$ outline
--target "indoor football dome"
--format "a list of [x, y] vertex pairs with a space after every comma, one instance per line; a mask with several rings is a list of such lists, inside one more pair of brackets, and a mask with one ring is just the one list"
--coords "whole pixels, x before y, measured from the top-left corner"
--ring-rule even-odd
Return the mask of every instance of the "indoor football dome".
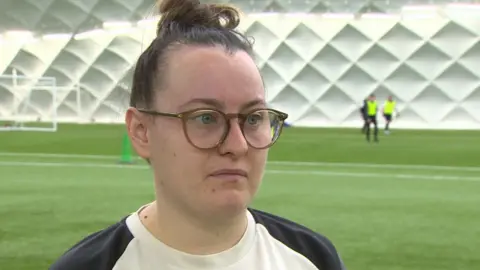
[[[245, 11], [241, 29], [255, 38], [255, 56], [265, 80], [270, 106], [287, 111], [291, 124], [299, 126], [356, 126], [360, 120], [358, 110], [367, 94], [375, 93], [381, 102], [389, 95], [394, 95], [402, 114], [396, 126], [414, 128], [480, 128], [480, 114], [480, 8], [471, 1], [459, 4], [454, 1], [391, 1], [249, 0], [224, 1], [231, 3]], [[133, 67], [138, 56], [153, 37], [156, 20], [152, 0], [4, 0], [0, 2], [1, 51], [0, 74], [0, 116], [3, 120], [57, 122], [123, 122], [123, 115], [127, 106]]]

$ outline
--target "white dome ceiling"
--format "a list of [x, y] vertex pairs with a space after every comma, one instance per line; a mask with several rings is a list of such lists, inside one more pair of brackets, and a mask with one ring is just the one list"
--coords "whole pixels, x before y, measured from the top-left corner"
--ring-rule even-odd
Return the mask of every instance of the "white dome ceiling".
[[0, 3], [0, 31], [9, 30], [26, 30], [44, 33], [69, 33], [82, 31], [95, 28], [102, 25], [104, 21], [118, 20], [127, 21], [138, 20], [144, 17], [152, 7], [153, 0], [2, 0]]
[[[99, 27], [106, 21], [136, 21], [140, 20], [150, 13], [152, 7], [156, 0], [0, 0], [0, 32], [7, 30], [26, 30], [44, 33], [56, 33], [60, 32], [75, 33]], [[373, 11], [377, 12], [395, 10], [406, 4], [422, 4], [464, 2], [480, 2], [476, 0], [360, 0], [201, 0], [206, 3], [217, 2], [233, 3], [246, 12], [261, 12], [265, 11], [282, 12], [342, 12]]]
[[[58, 94], [56, 104], [59, 115], [99, 121], [115, 121], [122, 118], [122, 113], [128, 102], [129, 89], [131, 84], [133, 66], [145, 43], [151, 40], [153, 32], [138, 24], [131, 23], [131, 27], [118, 26], [106, 30], [104, 22], [115, 21], [123, 21], [138, 22], [150, 15], [155, 0], [0, 0], [0, 74], [11, 74], [14, 69], [17, 74], [31, 78], [55, 78], [57, 86], [63, 88]], [[223, 2], [232, 2], [247, 13], [260, 10], [286, 10], [293, 12], [327, 9], [332, 12], [343, 12], [364, 10], [369, 11], [395, 9], [395, 5], [388, 5], [387, 2], [420, 4], [432, 1], [426, 0], [373, 0], [369, 1], [357, 0], [342, 1], [338, 0], [280, 0], [223, 0]], [[258, 23], [247, 26], [249, 33], [256, 37], [267, 39], [264, 43], [257, 45], [257, 53], [261, 54], [259, 58], [269, 58], [265, 53], [260, 52], [272, 44], [274, 50], [283, 51], [280, 45], [284, 43], [281, 38], [274, 35], [270, 38], [269, 34], [275, 26], [266, 27]], [[10, 115], [13, 98], [19, 90], [12, 87], [12, 80], [0, 78], [0, 118]], [[16, 37], [11, 38], [5, 30], [31, 30], [36, 38], [20, 39]], [[52, 107], [48, 102], [38, 105], [45, 112]], [[67, 33], [67, 36], [44, 36], [51, 33]], [[268, 67], [261, 70], [268, 75]], [[155, 22], [151, 22], [147, 25], [155, 27]], [[98, 28], [95, 32], [87, 31]], [[207, 0], [203, 2], [220, 2]], [[334, 31], [343, 32], [339, 29]]]

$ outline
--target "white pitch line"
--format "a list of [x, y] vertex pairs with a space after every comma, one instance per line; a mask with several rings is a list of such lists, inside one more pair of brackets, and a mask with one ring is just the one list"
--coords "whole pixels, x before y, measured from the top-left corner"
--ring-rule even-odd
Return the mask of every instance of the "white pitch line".
[[[390, 164], [368, 163], [352, 163], [330, 162], [307, 162], [285, 161], [268, 161], [268, 164], [277, 165], [305, 166], [314, 167], [335, 167], [358, 168], [367, 168], [390, 169], [425, 170], [440, 170], [459, 171], [480, 172], [480, 167], [454, 166], [430, 165], [412, 165]], [[37, 153], [22, 153], [0, 152], [0, 156], [9, 157], [21, 157], [58, 158], [81, 159], [111, 160], [119, 159], [119, 156], [109, 155], [94, 155], [72, 154], [59, 154]], [[139, 157], [133, 158], [139, 160]]]
[[[342, 177], [369, 178], [396, 179], [425, 180], [461, 181], [480, 182], [480, 177], [449, 176], [435, 175], [400, 174], [363, 173], [345, 172], [326, 171], [314, 170], [266, 170], [266, 174], [281, 174], [304, 175], [314, 175], [321, 176]], [[140, 165], [105, 164], [87, 163], [70, 163], [38, 162], [6, 162], [0, 161], [0, 166], [9, 167], [7, 166], [26, 167], [77, 167], [91, 168], [124, 169], [139, 169], [144, 170], [149, 168], [148, 166]]]
[[73, 162], [69, 163], [55, 162], [27, 162], [19, 161], [21, 162], [9, 161], [0, 161], [0, 167], [10, 167], [8, 166], [15, 167], [69, 167], [76, 168], [74, 167], [97, 168], [104, 168], [127, 169], [147, 169], [150, 167], [143, 165], [138, 165], [116, 164], [109, 164], [89, 163], [85, 163]]
[[480, 177], [451, 176], [435, 175], [404, 174], [370, 173], [343, 172], [307, 170], [302, 170], [298, 171], [292, 170], [268, 170], [265, 172], [272, 174], [301, 174], [305, 175], [334, 176], [344, 177], [371, 178], [378, 178], [389, 179], [394, 178], [399, 179], [422, 180], [433, 180], [456, 181], [465, 181], [480, 182]]
[[33, 157], [46, 158], [61, 158], [82, 159], [98, 159], [102, 160], [107, 159], [119, 159], [119, 156], [109, 155], [100, 155], [68, 154], [64, 154], [42, 153], [20, 153], [4, 152], [0, 152], [0, 156], [9, 157], [30, 157], [35, 158]]
[[435, 165], [413, 165], [391, 164], [367, 163], [347, 163], [325, 162], [305, 162], [283, 161], [272, 161], [268, 163], [279, 165], [290, 165], [297, 166], [326, 167], [338, 167], [359, 168], [398, 169], [403, 169], [426, 170], [451, 170], [480, 172], [480, 167], [447, 166]]

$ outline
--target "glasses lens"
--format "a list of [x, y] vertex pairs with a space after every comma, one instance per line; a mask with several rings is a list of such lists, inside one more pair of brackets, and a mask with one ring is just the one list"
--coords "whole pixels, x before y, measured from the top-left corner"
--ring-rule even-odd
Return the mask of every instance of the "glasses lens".
[[227, 126], [226, 121], [223, 115], [218, 112], [207, 110], [201, 110], [192, 114], [191, 113], [185, 123], [186, 133], [191, 143], [200, 148], [210, 148], [215, 146], [221, 140]]
[[275, 142], [279, 135], [283, 122], [278, 114], [272, 111], [266, 110], [260, 110], [252, 113], [247, 116], [244, 122], [243, 130], [245, 138], [253, 148], [264, 148], [269, 146]]

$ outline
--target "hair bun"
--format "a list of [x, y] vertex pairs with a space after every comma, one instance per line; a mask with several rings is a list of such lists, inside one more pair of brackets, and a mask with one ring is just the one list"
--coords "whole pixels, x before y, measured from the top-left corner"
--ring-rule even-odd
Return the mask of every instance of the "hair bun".
[[169, 28], [169, 25], [174, 24], [181, 26], [183, 28], [201, 27], [221, 29], [232, 30], [238, 26], [240, 22], [240, 15], [237, 9], [228, 5], [216, 4], [203, 4], [198, 0], [159, 0], [159, 10], [161, 17], [158, 27], [157, 34], [161, 32], [162, 28]]

